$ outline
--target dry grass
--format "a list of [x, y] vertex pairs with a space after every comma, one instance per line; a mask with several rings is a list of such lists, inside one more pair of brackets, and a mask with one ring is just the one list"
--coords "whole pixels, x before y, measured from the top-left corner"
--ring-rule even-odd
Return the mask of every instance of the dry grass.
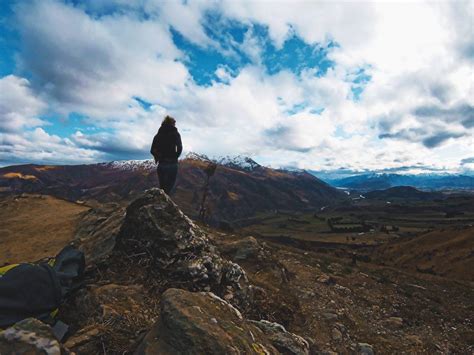
[[36, 176], [27, 174], [25, 175], [21, 173], [14, 172], [10, 172], [3, 175], [1, 176], [4, 178], [11, 179], [18, 178], [26, 180], [36, 180], [37, 178]]
[[79, 216], [87, 207], [48, 196], [32, 195], [23, 195], [19, 197], [10, 197], [3, 199], [0, 203], [0, 265], [21, 262], [34, 261], [49, 256], [53, 256], [72, 240]]

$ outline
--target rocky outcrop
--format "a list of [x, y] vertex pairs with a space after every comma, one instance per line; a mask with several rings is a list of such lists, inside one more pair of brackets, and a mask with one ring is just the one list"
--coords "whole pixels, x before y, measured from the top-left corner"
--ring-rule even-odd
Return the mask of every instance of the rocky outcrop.
[[0, 333], [0, 354], [38, 354], [54, 355], [69, 354], [55, 337], [50, 327], [38, 320], [32, 318], [28, 318], [8, 328]]
[[269, 323], [250, 322], [244, 319], [238, 310], [224, 300], [209, 292], [192, 293], [184, 290], [176, 289], [169, 289], [162, 295], [160, 319], [146, 336], [138, 348], [135, 354], [141, 355], [156, 354], [244, 354], [277, 354], [281, 352], [292, 354], [308, 354], [308, 345], [305, 340], [293, 334], [286, 332], [281, 325]]
[[[126, 210], [117, 205], [108, 205], [85, 212], [74, 242], [86, 255], [88, 269], [84, 286], [62, 305], [58, 318], [70, 326], [71, 332], [65, 342], [67, 348], [76, 353], [125, 353], [136, 350], [137, 354], [240, 354], [245, 353], [268, 354], [308, 354], [308, 344], [303, 338], [288, 332], [279, 324], [245, 319], [241, 312], [250, 318], [259, 319], [271, 315], [275, 321], [275, 310], [280, 309], [272, 302], [267, 302], [268, 295], [265, 289], [250, 284], [244, 271], [238, 264], [223, 257], [205, 231], [187, 217], [161, 189], [151, 189], [132, 202]], [[65, 351], [55, 339], [49, 335], [49, 327], [38, 322], [26, 327], [20, 324], [0, 335], [0, 354], [14, 352], [18, 349], [32, 349], [31, 353], [61, 354]], [[253, 237], [229, 244], [224, 253], [226, 257], [249, 264], [256, 260], [267, 260], [268, 252]]]
[[82, 214], [80, 223], [75, 233], [74, 245], [75, 245], [84, 252], [87, 265], [92, 266], [108, 257], [116, 245], [116, 240], [121, 228], [125, 214], [125, 209], [116, 204], [111, 203], [100, 208], [94, 208], [87, 211]]
[[231, 259], [235, 261], [241, 261], [251, 259], [260, 259], [264, 258], [265, 254], [264, 249], [258, 242], [254, 237], [247, 237], [240, 240], [234, 242], [223, 244], [219, 246], [220, 251]]
[[258, 327], [265, 335], [271, 342], [277, 350], [284, 354], [301, 355], [309, 353], [309, 343], [302, 337], [295, 334], [289, 332], [281, 325], [277, 323], [264, 320], [258, 321], [250, 321], [250, 323]]
[[118, 248], [134, 254], [143, 253], [150, 257], [154, 268], [166, 273], [170, 280], [179, 280], [180, 285], [194, 291], [212, 291], [220, 295], [238, 290], [247, 282], [245, 273], [239, 265], [224, 259], [219, 255], [215, 247], [209, 240], [204, 231], [188, 218], [161, 189], [150, 189], [128, 206], [125, 219], [119, 237]]

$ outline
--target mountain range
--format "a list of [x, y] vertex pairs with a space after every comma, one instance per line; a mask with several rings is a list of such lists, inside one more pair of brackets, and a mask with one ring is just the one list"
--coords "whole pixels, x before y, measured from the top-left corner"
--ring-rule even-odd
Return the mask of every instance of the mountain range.
[[[208, 195], [205, 206], [208, 221], [215, 224], [226, 222], [236, 223], [240, 220], [254, 216], [261, 212], [280, 210], [310, 210], [335, 203], [347, 198], [344, 193], [304, 171], [292, 171], [272, 169], [260, 165], [248, 157], [226, 157], [212, 160], [202, 155], [191, 153], [180, 161], [176, 190], [172, 197], [184, 212], [193, 217], [198, 215], [202, 201], [202, 197], [207, 177], [206, 170], [209, 165], [215, 164], [216, 168], [215, 174], [210, 178]], [[24, 192], [46, 194], [72, 201], [80, 201], [90, 205], [97, 203], [112, 202], [123, 204], [128, 202], [147, 189], [158, 186], [155, 163], [150, 160], [134, 161], [127, 160], [85, 165], [19, 165], [0, 168], [0, 194], [20, 193]]]
[[[448, 190], [453, 189], [470, 190], [474, 190], [474, 177], [465, 175], [443, 174], [428, 174], [408, 175], [379, 173], [371, 173], [369, 174], [357, 175], [344, 178], [330, 179], [323, 179], [332, 186], [343, 188], [353, 189], [361, 191], [368, 191], [385, 189], [398, 186], [411, 186], [419, 189], [430, 190]], [[313, 175], [318, 176], [317, 172], [311, 171]]]

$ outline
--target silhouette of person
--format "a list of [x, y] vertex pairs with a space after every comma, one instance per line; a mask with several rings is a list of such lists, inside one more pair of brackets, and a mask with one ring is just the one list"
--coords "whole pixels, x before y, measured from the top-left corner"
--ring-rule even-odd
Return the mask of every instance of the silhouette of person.
[[182, 151], [182, 146], [181, 137], [176, 127], [175, 126], [176, 120], [170, 116], [166, 116], [162, 122], [161, 126], [154, 138], [150, 151], [153, 156], [156, 164], [158, 162], [157, 172], [160, 186], [168, 195], [175, 185], [178, 168], [178, 158]]

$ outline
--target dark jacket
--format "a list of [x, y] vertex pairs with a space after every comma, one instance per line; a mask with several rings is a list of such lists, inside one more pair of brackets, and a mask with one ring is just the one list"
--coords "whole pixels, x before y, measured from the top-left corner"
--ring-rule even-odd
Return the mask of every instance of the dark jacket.
[[154, 138], [151, 148], [151, 153], [154, 157], [155, 161], [169, 163], [176, 163], [182, 151], [182, 144], [180, 135], [176, 127], [172, 125], [166, 124], [162, 124]]

